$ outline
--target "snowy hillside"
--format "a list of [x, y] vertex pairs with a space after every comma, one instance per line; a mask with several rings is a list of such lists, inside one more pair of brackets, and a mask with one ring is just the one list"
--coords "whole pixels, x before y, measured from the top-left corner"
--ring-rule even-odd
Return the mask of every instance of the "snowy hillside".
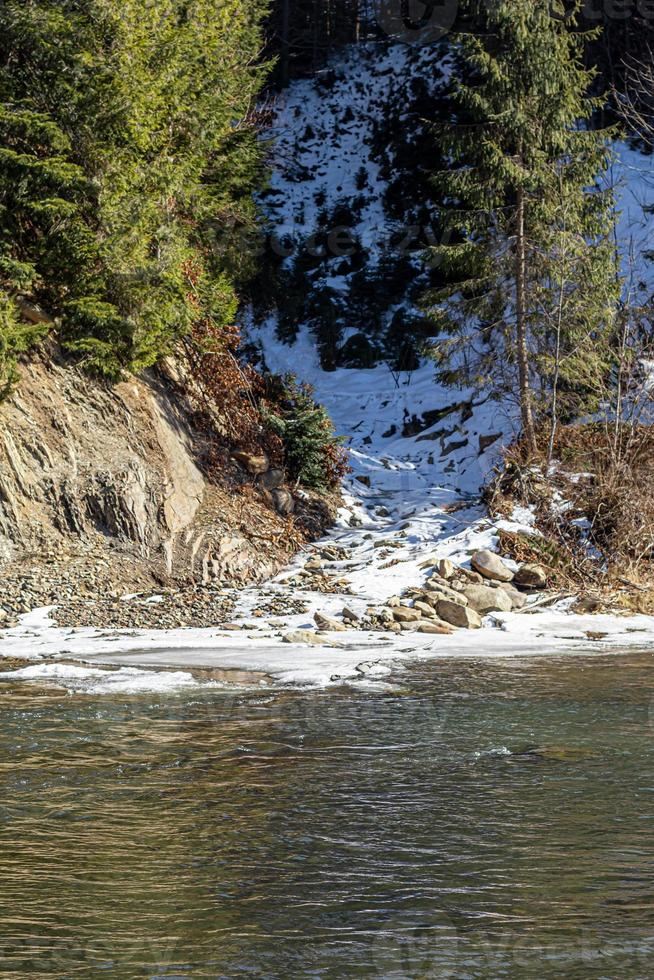
[[[390, 104], [405, 105], [407, 116], [426, 92], [415, 87], [425, 74], [430, 81], [427, 90], [435, 100], [448, 80], [447, 50], [400, 45], [359, 45], [336, 60], [324, 77], [298, 81], [280, 96], [271, 135], [276, 142], [271, 188], [262, 202], [278, 243], [291, 240], [282, 266], [287, 272], [302, 262], [307, 243], [323, 243], [330, 217], [342, 202], [359, 202], [351, 225], [369, 270], [399, 254], [390, 245], [394, 232], [423, 233], [425, 226], [400, 221], [390, 188], [402, 175], [393, 144], [378, 141], [379, 129]], [[313, 385], [350, 449], [354, 477], [349, 490], [366, 495], [356, 476], [370, 477], [375, 490], [414, 491], [440, 486], [461, 494], [477, 494], [497, 461], [502, 448], [518, 431], [518, 415], [515, 401], [437, 385], [432, 364], [423, 362], [414, 372], [393, 371], [384, 358], [372, 369], [321, 370], [313, 324], [298, 322], [296, 343], [280, 343], [276, 335], [288, 336], [276, 311], [251, 330], [250, 337], [262, 350], [267, 366], [274, 372], [293, 372]], [[620, 213], [619, 231], [626, 288], [643, 299], [654, 292], [654, 264], [646, 257], [650, 249], [651, 210], [654, 205], [654, 168], [652, 158], [618, 143], [617, 158], [608, 179], [614, 185]], [[356, 273], [341, 257], [331, 255], [328, 242], [324, 261], [312, 270], [309, 291], [335, 290], [346, 308], [345, 325], [338, 340], [342, 347], [358, 332], [375, 333], [369, 322], [362, 322], [350, 294]], [[404, 283], [404, 297], [385, 312], [387, 325], [399, 306], [410, 307], [423, 286], [423, 260], [419, 251], [411, 255], [412, 273]], [[430, 234], [437, 234], [431, 213]], [[358, 187], [365, 174], [365, 191]], [[412, 218], [408, 204], [404, 219]]]
[[420, 331], [420, 315], [415, 302], [430, 282], [420, 257], [425, 247], [437, 240], [428, 176], [417, 164], [432, 139], [422, 114], [437, 105], [447, 80], [446, 58], [433, 49], [371, 44], [348, 50], [317, 78], [298, 81], [278, 97], [274, 122], [268, 135], [274, 142], [272, 182], [260, 201], [272, 227], [269, 252], [278, 280], [276, 321], [281, 335], [292, 340], [300, 324], [306, 323], [316, 336], [323, 366], [370, 366], [391, 352], [387, 359], [401, 358], [403, 346], [415, 330]]
[[[348, 51], [330, 67], [326, 78], [297, 81], [280, 96], [272, 132], [276, 146], [271, 187], [262, 203], [274, 228], [274, 240], [294, 243], [283, 263], [286, 272], [303, 261], [304, 251], [331, 229], [333, 250], [327, 240], [325, 260], [312, 271], [310, 290], [329, 288], [342, 297], [347, 309], [340, 345], [359, 332], [374, 333], [370, 324], [357, 319], [357, 304], [351, 302], [352, 282], [358, 270], [331, 252], [337, 248], [336, 233], [328, 221], [341, 204], [357, 202], [351, 228], [368, 270], [398, 258], [403, 246], [393, 247], [393, 234], [418, 234], [408, 204], [402, 222], [389, 192], [399, 173], [393, 169], [398, 148], [379, 139], [379, 131], [392, 103], [406, 106], [406, 116], [415, 104], [418, 81], [427, 75], [434, 97], [447, 79], [446, 54], [440, 56], [446, 67], [438, 67], [433, 49], [403, 45], [364, 45]], [[367, 490], [356, 477], [370, 478], [372, 491], [417, 492], [444, 486], [453, 494], [477, 495], [498, 457], [499, 447], [516, 433], [516, 407], [466, 390], [451, 390], [435, 383], [433, 366], [425, 362], [414, 371], [396, 371], [383, 359], [374, 368], [322, 371], [312, 324], [296, 323], [297, 341], [291, 344], [278, 342], [279, 316], [275, 312], [250, 330], [249, 339], [260, 347], [268, 369], [280, 373], [291, 371], [314, 386], [350, 450], [353, 475], [349, 489], [365, 496]], [[409, 286], [420, 289], [421, 253], [411, 254], [412, 273], [404, 278], [402, 300], [385, 312], [387, 323], [399, 306], [410, 307]]]
[[[435, 68], [433, 49], [415, 48], [405, 45], [361, 45], [346, 52], [316, 79], [298, 80], [276, 97], [274, 122], [268, 135], [274, 139], [273, 171], [269, 191], [265, 194], [266, 210], [274, 222], [278, 237], [290, 235], [298, 245], [317, 230], [325, 215], [329, 216], [340, 202], [358, 202], [356, 227], [372, 261], [379, 258], [393, 224], [384, 202], [389, 183], [387, 146], [376, 140], [379, 130], [386, 122], [391, 104], [403, 104], [408, 112], [414, 97], [414, 82], [428, 73], [429, 90], [435, 94], [448, 78], [444, 68]], [[335, 274], [333, 281], [343, 281], [348, 277]]]
[[[292, 337], [305, 322], [317, 333], [323, 325], [317, 305], [331, 306], [337, 345], [348, 364], [347, 344], [355, 335], [365, 335], [378, 357], [384, 356], [384, 336], [399, 310], [411, 317], [419, 313], [417, 303], [430, 279], [424, 263], [424, 248], [440, 240], [437, 214], [426, 166], [438, 167], [434, 142], [430, 142], [430, 123], [439, 119], [451, 73], [446, 47], [368, 44], [348, 49], [315, 79], [298, 80], [276, 98], [273, 124], [267, 135], [273, 142], [271, 185], [260, 201], [271, 228], [270, 249], [280, 261], [282, 286], [307, 292], [305, 304], [287, 314], [288, 292], [282, 292], [282, 308], [272, 317], [283, 337]], [[654, 205], [654, 159], [620, 142], [615, 147], [616, 159], [605, 181], [614, 188], [619, 216], [617, 235], [626, 289], [641, 300], [654, 292], [654, 264], [651, 260], [650, 214]], [[361, 301], [361, 279], [367, 275], [379, 302]]]

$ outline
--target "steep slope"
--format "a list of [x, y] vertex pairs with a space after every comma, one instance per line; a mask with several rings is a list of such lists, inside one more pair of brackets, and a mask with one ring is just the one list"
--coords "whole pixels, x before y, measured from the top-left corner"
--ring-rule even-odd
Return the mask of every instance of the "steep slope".
[[8, 612], [38, 602], [96, 596], [106, 598], [141, 589], [197, 583], [219, 589], [221, 585], [257, 581], [270, 576], [284, 563], [302, 538], [267, 503], [254, 478], [229, 459], [217, 477], [204, 468], [206, 441], [193, 425], [193, 418], [173, 366], [109, 387], [60, 361], [52, 348], [24, 365], [18, 391], [0, 407], [0, 603]]
[[[368, 366], [383, 361], [397, 367], [417, 366], [417, 358], [402, 364], [407, 339], [416, 346], [431, 335], [429, 324], [421, 318], [420, 301], [426, 287], [438, 279], [439, 270], [424, 262], [424, 249], [439, 240], [438, 205], [430, 175], [442, 164], [433, 127], [451, 111], [446, 96], [452, 73], [445, 41], [439, 45], [363, 44], [344, 49], [317, 78], [297, 80], [274, 101], [270, 130], [272, 175], [269, 188], [260, 201], [270, 227], [266, 257], [274, 275], [264, 298], [256, 297], [253, 311], [258, 322], [268, 313], [282, 339], [293, 340], [304, 326], [312, 333], [323, 367]], [[654, 264], [651, 260], [651, 212], [654, 201], [654, 168], [652, 158], [623, 143], [615, 144], [616, 160], [606, 178], [616, 193], [618, 216], [617, 242], [631, 298], [643, 301], [654, 292]]]
[[[281, 303], [270, 311], [254, 304], [249, 336], [271, 371], [294, 371], [313, 384], [347, 442], [355, 478], [348, 486], [357, 497], [369, 493], [359, 480], [371, 479], [372, 491], [415, 492], [442, 488], [458, 494], [478, 494], [505, 448], [518, 432], [517, 393], [479, 392], [440, 385], [434, 379], [434, 368], [416, 354], [421, 340], [430, 339], [428, 323], [420, 320], [419, 300], [428, 281], [439, 273], [426, 267], [423, 247], [438, 238], [438, 212], [424, 165], [426, 147], [432, 147], [429, 126], [443, 110], [450, 73], [446, 43], [424, 47], [398, 44], [362, 45], [346, 49], [319, 78], [296, 81], [280, 96], [270, 133], [275, 139], [271, 188], [261, 201], [272, 229], [271, 243], [288, 243], [277, 270]], [[617, 238], [626, 290], [632, 302], [645, 304], [654, 293], [654, 264], [651, 260], [651, 215], [654, 204], [654, 159], [618, 142], [615, 162], [606, 179], [615, 189], [619, 216]], [[337, 256], [338, 243], [350, 240], [352, 254]], [[439, 161], [433, 154], [425, 159], [433, 169]]]

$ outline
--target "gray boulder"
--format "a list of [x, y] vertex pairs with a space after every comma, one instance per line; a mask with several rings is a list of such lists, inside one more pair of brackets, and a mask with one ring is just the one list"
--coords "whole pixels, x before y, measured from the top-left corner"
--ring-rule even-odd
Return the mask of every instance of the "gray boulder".
[[460, 628], [476, 629], [481, 628], [482, 624], [481, 619], [478, 613], [471, 609], [446, 599], [442, 599], [437, 603], [436, 610], [439, 617], [447, 623]]
[[265, 454], [255, 454], [242, 450], [237, 450], [232, 453], [232, 458], [249, 473], [253, 475], [261, 475], [267, 472], [270, 466], [269, 457]]
[[462, 588], [471, 582], [474, 584], [484, 584], [490, 581], [473, 570], [462, 567], [458, 567], [455, 575], [450, 584], [457, 589]]
[[513, 607], [512, 599], [504, 589], [500, 587], [494, 588], [486, 586], [471, 584], [464, 589], [464, 594], [468, 600], [469, 609], [471, 608], [482, 616], [495, 611], [510, 612]]
[[418, 626], [418, 632], [426, 634], [441, 635], [451, 635], [453, 632], [452, 626], [444, 622], [431, 620], [429, 621], [421, 622]]
[[329, 631], [337, 631], [339, 632], [346, 631], [347, 627], [342, 623], [317, 611], [314, 616], [314, 621], [320, 630]]
[[468, 604], [468, 601], [463, 593], [437, 582], [430, 580], [425, 587], [427, 590], [421, 598], [432, 605], [441, 598], [447, 598], [464, 606]]
[[437, 566], [438, 573], [441, 578], [447, 580], [452, 579], [457, 570], [457, 566], [455, 566], [453, 562], [448, 559], [440, 559]]
[[515, 584], [523, 588], [540, 590], [547, 589], [548, 577], [547, 571], [542, 565], [536, 564], [525, 564], [519, 569], [514, 578]]
[[510, 583], [506, 583], [500, 586], [501, 590], [507, 594], [511, 600], [513, 610], [519, 610], [525, 607], [527, 603], [527, 597]]
[[272, 468], [262, 475], [261, 479], [261, 483], [267, 490], [271, 491], [282, 487], [285, 481], [285, 474], [283, 470], [276, 468]]
[[420, 610], [403, 606], [393, 608], [393, 615], [396, 622], [403, 623], [410, 623], [419, 621], [422, 617]]
[[373, 613], [369, 615], [375, 616], [383, 623], [389, 624], [395, 622], [393, 615], [393, 609], [385, 606], [377, 608]]
[[514, 577], [513, 572], [507, 567], [499, 556], [488, 550], [481, 550], [472, 555], [471, 562], [473, 569], [485, 578], [501, 582], [508, 582], [512, 581]]
[[283, 516], [288, 516], [294, 512], [295, 508], [295, 502], [293, 497], [287, 489], [283, 488], [279, 488], [272, 491], [272, 496], [277, 512]]
[[316, 633], [310, 630], [298, 630], [287, 633], [283, 637], [283, 642], [291, 644], [325, 645], [330, 642], [326, 638], [318, 636]]

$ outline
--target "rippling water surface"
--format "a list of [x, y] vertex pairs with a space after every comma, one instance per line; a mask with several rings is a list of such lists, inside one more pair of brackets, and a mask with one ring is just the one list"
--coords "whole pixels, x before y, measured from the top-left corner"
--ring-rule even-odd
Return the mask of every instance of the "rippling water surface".
[[392, 687], [381, 691], [342, 689], [319, 693], [230, 694], [212, 688], [173, 696], [97, 697], [0, 682], [0, 977], [18, 977], [261, 977], [646, 978], [654, 973], [654, 791], [652, 654], [531, 661], [441, 662], [398, 674]]

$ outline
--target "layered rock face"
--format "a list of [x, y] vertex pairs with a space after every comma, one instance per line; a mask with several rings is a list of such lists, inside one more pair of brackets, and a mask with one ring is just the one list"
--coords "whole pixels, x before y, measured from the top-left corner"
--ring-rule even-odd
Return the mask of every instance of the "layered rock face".
[[256, 492], [243, 495], [253, 477], [230, 462], [237, 478], [211, 482], [201, 470], [202, 446], [192, 428], [190, 413], [172, 382], [155, 374], [112, 386], [100, 383], [45, 355], [22, 367], [22, 380], [15, 394], [0, 406], [0, 572], [6, 574], [31, 564], [102, 558], [127, 585], [131, 579], [144, 585], [149, 576], [160, 582], [203, 581], [243, 582], [260, 580], [272, 574], [289, 554], [284, 522]]

